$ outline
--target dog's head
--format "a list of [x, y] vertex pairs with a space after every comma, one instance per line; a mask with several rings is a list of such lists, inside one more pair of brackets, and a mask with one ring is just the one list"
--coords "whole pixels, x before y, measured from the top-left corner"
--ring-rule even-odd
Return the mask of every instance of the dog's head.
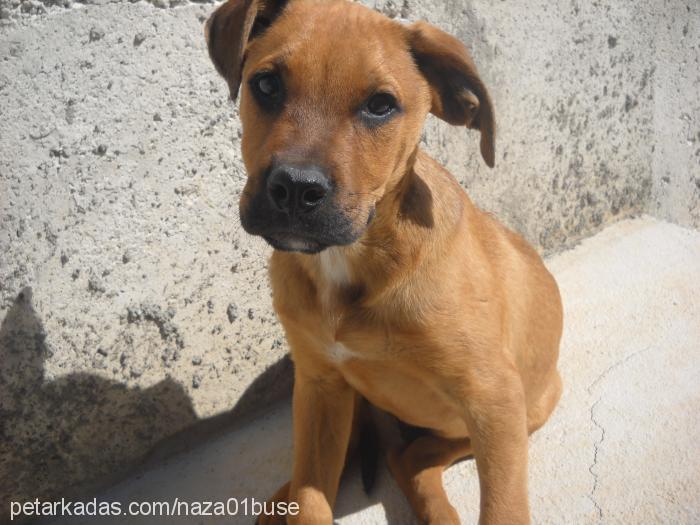
[[227, 80], [233, 100], [240, 90], [240, 111], [243, 129], [242, 150], [248, 177], [240, 202], [241, 225], [251, 234], [263, 236], [276, 249], [313, 253], [333, 245], [347, 245], [360, 237], [373, 217], [376, 203], [398, 183], [414, 153], [428, 111], [450, 123], [480, 130], [482, 156], [490, 167], [494, 162], [494, 117], [490, 98], [465, 47], [457, 39], [423, 22], [407, 27], [358, 4], [340, 1], [288, 0], [229, 0], [213, 14], [205, 26], [210, 55], [219, 73]]

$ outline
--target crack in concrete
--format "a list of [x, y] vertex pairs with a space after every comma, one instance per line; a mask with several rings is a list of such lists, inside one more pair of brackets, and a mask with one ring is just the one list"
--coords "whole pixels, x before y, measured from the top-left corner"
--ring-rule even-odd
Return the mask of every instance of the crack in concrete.
[[588, 394], [592, 394], [594, 387], [599, 383], [612, 371], [620, 366], [624, 365], [633, 358], [637, 356], [650, 350], [651, 346], [645, 348], [632, 353], [619, 360], [611, 365], [598, 375], [595, 380], [592, 381], [587, 388]]
[[[598, 522], [602, 524], [603, 518], [603, 509], [595, 497], [599, 482], [599, 475], [595, 470], [598, 463], [598, 456], [606, 435], [605, 429], [595, 417], [595, 409], [602, 399], [600, 396], [591, 406], [590, 411], [590, 420], [600, 432], [600, 438], [593, 443], [593, 460], [588, 470], [593, 478], [593, 485], [588, 496], [595, 508], [598, 515]], [[612, 364], [604, 370], [587, 386], [587, 393], [591, 396], [596, 386], [614, 370], [624, 365], [637, 356], [650, 350], [651, 345], [628, 355]]]
[[[591, 407], [591, 421], [600, 432], [600, 440], [593, 442], [593, 462], [588, 470], [593, 478], [593, 486], [588, 496], [595, 507], [598, 514], [598, 523], [602, 523], [603, 519], [603, 509], [596, 499], [595, 494], [598, 489], [598, 473], [594, 470], [598, 463], [598, 454], [605, 438], [605, 429], [595, 417], [595, 409], [603, 398], [599, 397]], [[650, 350], [650, 346], [632, 353], [615, 362], [599, 374], [586, 389], [589, 395], [593, 394], [594, 388], [614, 370], [624, 365], [633, 358]]]
[[596, 442], [593, 443], [594, 448], [593, 461], [589, 468], [589, 471], [593, 478], [593, 485], [589, 494], [588, 497], [594, 505], [598, 515], [598, 522], [601, 523], [603, 519], [603, 510], [602, 508], [596, 499], [595, 494], [598, 487], [599, 476], [597, 472], [594, 470], [598, 462], [598, 454], [601, 446], [604, 441], [606, 433], [604, 427], [596, 420], [594, 413], [596, 407], [602, 398], [600, 398], [591, 406], [590, 413], [590, 420], [600, 431], [600, 439]]

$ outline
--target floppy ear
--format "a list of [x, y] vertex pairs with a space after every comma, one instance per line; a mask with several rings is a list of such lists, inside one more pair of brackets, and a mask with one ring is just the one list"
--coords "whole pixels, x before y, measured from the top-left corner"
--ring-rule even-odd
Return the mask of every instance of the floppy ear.
[[419, 22], [412, 25], [409, 29], [411, 51], [420, 70], [431, 86], [432, 96], [431, 112], [452, 125], [464, 125], [473, 129], [479, 129], [481, 134], [480, 147], [482, 156], [489, 167], [494, 167], [495, 155], [494, 147], [495, 137], [495, 124], [493, 106], [488, 93], [465, 46], [457, 39], [433, 26], [423, 22]]
[[241, 79], [245, 50], [250, 39], [254, 38], [263, 32], [278, 16], [287, 2], [283, 0], [229, 0], [215, 11], [206, 22], [205, 33], [210, 57], [217, 70], [228, 81], [231, 97], [234, 101], [237, 96]]

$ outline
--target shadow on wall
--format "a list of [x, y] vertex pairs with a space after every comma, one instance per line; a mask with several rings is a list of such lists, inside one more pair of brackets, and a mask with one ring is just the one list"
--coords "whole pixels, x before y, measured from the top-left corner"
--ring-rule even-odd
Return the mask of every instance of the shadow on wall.
[[[32, 305], [32, 290], [28, 286], [19, 293], [0, 327], [0, 523], [8, 518], [10, 501], [46, 500], [83, 496], [113, 482], [147, 460], [159, 459], [192, 445], [239, 418], [264, 399], [271, 381], [287, 381], [289, 391], [292, 383], [291, 363], [285, 358], [269, 369], [252, 384], [230, 412], [204, 420], [198, 420], [186, 391], [178, 382], [169, 377], [147, 389], [134, 388], [88, 373], [74, 373], [51, 380], [44, 378], [44, 362], [50, 351], [45, 342], [46, 334], [40, 318]], [[162, 441], [164, 429], [183, 432]]]

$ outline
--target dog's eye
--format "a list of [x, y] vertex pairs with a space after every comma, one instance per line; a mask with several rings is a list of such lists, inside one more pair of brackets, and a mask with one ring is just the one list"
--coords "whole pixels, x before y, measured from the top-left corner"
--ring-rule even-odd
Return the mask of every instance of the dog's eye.
[[281, 78], [278, 74], [271, 72], [266, 72], [255, 75], [249, 82], [252, 91], [255, 97], [262, 106], [272, 109], [278, 106], [283, 96], [283, 87]]
[[366, 104], [366, 109], [372, 116], [379, 117], [385, 117], [395, 110], [397, 106], [396, 99], [391, 95], [387, 93], [378, 93], [369, 98]]
[[360, 115], [361, 119], [365, 125], [370, 128], [375, 128], [384, 124], [391, 120], [395, 116], [401, 112], [400, 105], [394, 96], [385, 92], [380, 92], [373, 95], [361, 106]]
[[280, 84], [279, 79], [276, 75], [272, 74], [262, 74], [257, 77], [255, 85], [258, 91], [264, 96], [272, 98], [279, 94], [280, 90]]

